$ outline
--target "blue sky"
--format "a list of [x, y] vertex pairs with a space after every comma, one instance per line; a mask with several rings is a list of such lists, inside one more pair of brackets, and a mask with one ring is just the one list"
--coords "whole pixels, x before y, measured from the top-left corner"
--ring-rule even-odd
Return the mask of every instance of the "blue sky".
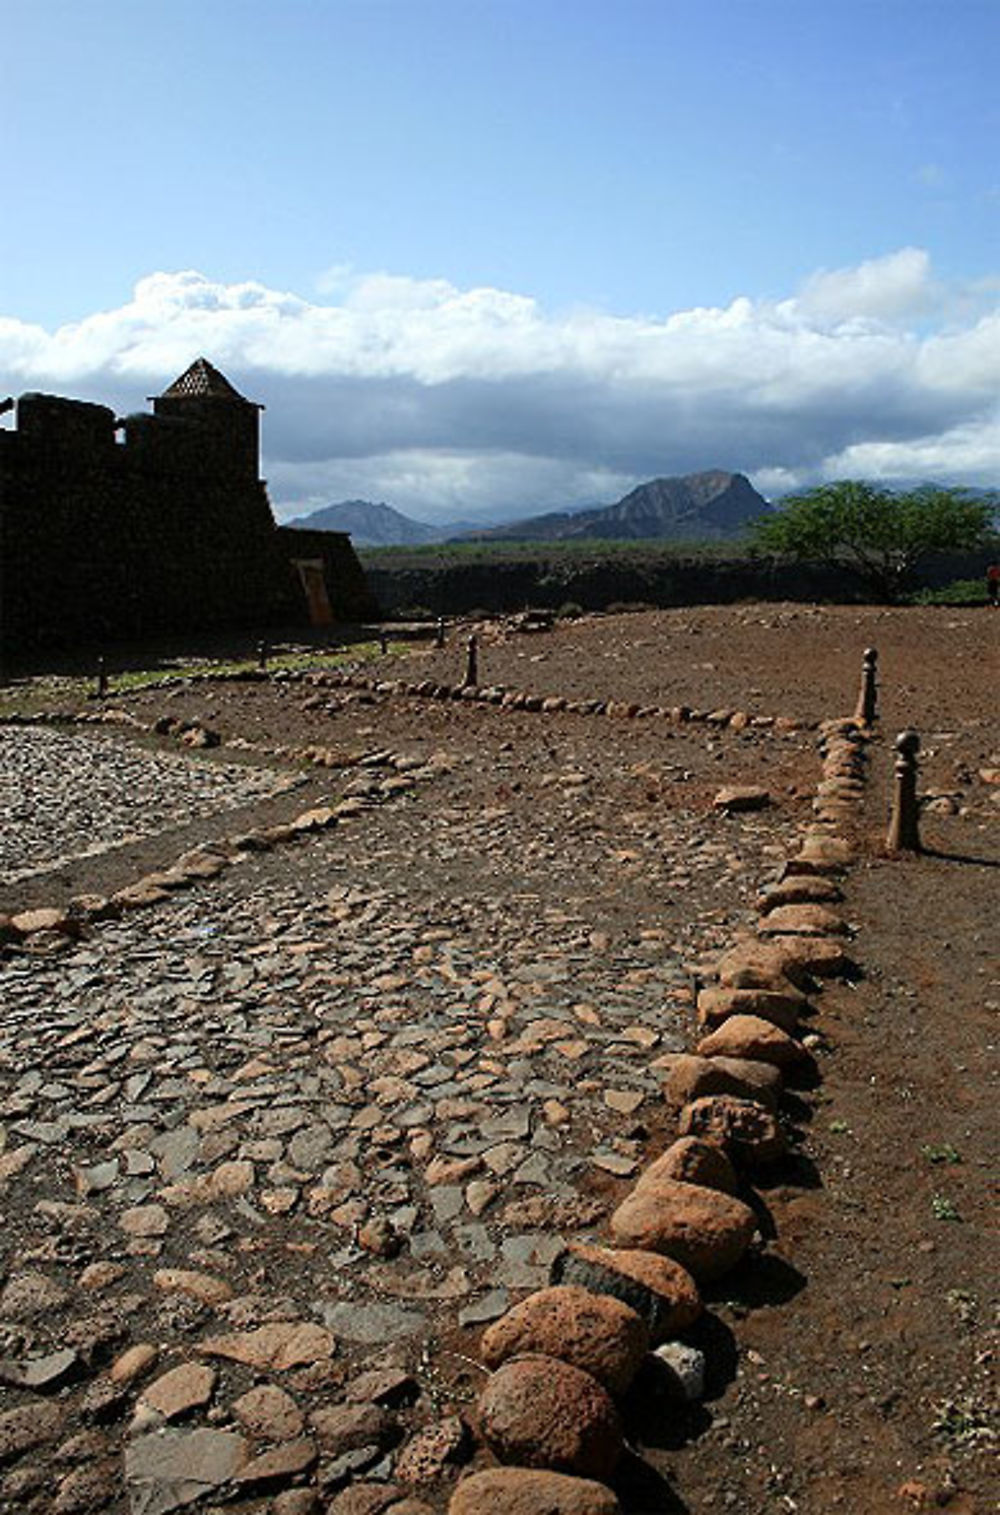
[[700, 0], [324, 0], [172, 0], [0, 0], [0, 129], [6, 146], [0, 248], [0, 385], [6, 393], [41, 387], [134, 409], [202, 351], [266, 406], [265, 468], [280, 515], [351, 495], [383, 499], [427, 519], [612, 499], [645, 476], [716, 466], [740, 468], [771, 492], [844, 473], [991, 483], [1000, 469], [1000, 0]]

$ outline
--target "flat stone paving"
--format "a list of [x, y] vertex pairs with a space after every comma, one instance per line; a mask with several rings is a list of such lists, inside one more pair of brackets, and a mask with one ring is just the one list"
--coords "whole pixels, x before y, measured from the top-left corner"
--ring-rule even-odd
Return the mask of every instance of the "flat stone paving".
[[[334, 1399], [348, 1361], [360, 1368], [388, 1345], [416, 1349], [457, 1326], [493, 1319], [519, 1291], [540, 1285], [565, 1236], [593, 1230], [609, 1207], [606, 1189], [636, 1172], [659, 1094], [652, 1059], [685, 1043], [692, 963], [730, 939], [761, 880], [788, 851], [795, 821], [785, 810], [731, 818], [626, 809], [620, 756], [609, 771], [585, 742], [548, 773], [537, 767], [529, 795], [506, 790], [500, 761], [496, 802], [485, 810], [472, 783], [482, 757], [459, 752], [418, 792], [271, 855], [248, 856], [219, 879], [152, 909], [96, 926], [88, 939], [52, 956], [12, 956], [0, 965], [0, 1186], [5, 1215], [0, 1355], [27, 1363], [79, 1342], [88, 1386], [61, 1401], [46, 1440], [69, 1438], [90, 1396], [115, 1398], [99, 1363], [130, 1345], [155, 1344], [161, 1370], [220, 1354], [228, 1366], [195, 1423], [226, 1424], [231, 1403], [255, 1381], [282, 1384], [304, 1408]], [[108, 1463], [100, 1509], [145, 1509], [149, 1458], [113, 1410], [89, 1434]], [[0, 1483], [0, 1499], [29, 1499], [32, 1484], [23, 1462]], [[342, 1471], [320, 1462], [323, 1487], [335, 1489]], [[284, 1322], [283, 1343], [253, 1333]]]
[[65, 732], [35, 727], [0, 727], [0, 883], [10, 883], [41, 873], [62, 862], [92, 856], [157, 833], [171, 825], [235, 808], [282, 792], [294, 779], [286, 772], [191, 755], [149, 749], [124, 741], [116, 734]]

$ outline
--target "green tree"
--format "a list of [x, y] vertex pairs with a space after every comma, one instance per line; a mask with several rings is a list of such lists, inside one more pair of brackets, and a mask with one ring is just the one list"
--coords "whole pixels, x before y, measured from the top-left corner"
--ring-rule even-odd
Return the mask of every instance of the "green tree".
[[926, 487], [898, 494], [859, 480], [829, 483], [785, 499], [773, 514], [758, 518], [753, 527], [752, 540], [757, 550], [837, 566], [850, 565], [880, 598], [895, 600], [911, 583], [916, 566], [927, 555], [938, 551], [970, 549], [978, 545], [989, 531], [996, 502], [972, 497], [967, 490]]

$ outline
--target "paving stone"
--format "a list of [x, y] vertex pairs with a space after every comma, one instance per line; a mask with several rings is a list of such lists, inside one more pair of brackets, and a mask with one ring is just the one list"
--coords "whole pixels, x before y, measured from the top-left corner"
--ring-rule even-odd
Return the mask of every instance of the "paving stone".
[[55, 1440], [63, 1424], [63, 1409], [55, 1404], [43, 1403], [33, 1403], [0, 1413], [0, 1466], [11, 1458]]
[[[509, 1307], [508, 1291], [543, 1287], [564, 1234], [599, 1224], [608, 1205], [579, 1195], [582, 1166], [593, 1156], [609, 1171], [629, 1175], [640, 1154], [621, 1137], [657, 1089], [649, 1055], [685, 1045], [690, 963], [716, 957], [731, 941], [729, 924], [717, 919], [722, 889], [749, 919], [759, 880], [796, 846], [796, 818], [779, 807], [727, 824], [724, 846], [680, 807], [656, 818], [635, 809], [623, 750], [601, 762], [571, 739], [555, 768], [523, 735], [518, 755], [554, 782], [484, 815], [467, 805], [465, 753], [430, 763], [425, 742], [404, 771], [362, 739], [335, 760], [373, 759], [349, 823], [281, 848], [289, 826], [257, 827], [252, 849], [191, 845], [183, 866], [207, 881], [178, 890], [175, 848], [147, 873], [145, 895], [161, 903], [112, 918], [95, 893], [86, 940], [63, 940], [60, 955], [0, 958], [0, 1097], [7, 1134], [0, 1169], [6, 1210], [59, 1235], [59, 1263], [31, 1263], [67, 1293], [59, 1326], [98, 1306], [127, 1322], [152, 1305], [165, 1368], [220, 1341], [234, 1348], [221, 1377], [234, 1394], [250, 1374], [281, 1376], [304, 1414], [386, 1342], [421, 1344], [443, 1321], [485, 1324]], [[150, 822], [203, 813], [191, 756], [183, 754], [162, 802], [150, 769], [115, 737], [91, 772], [131, 773]], [[134, 1358], [114, 1342], [115, 1367], [78, 1395], [88, 1425], [123, 1416], [157, 1360], [143, 1343]], [[89, 762], [75, 738], [28, 746], [36, 764], [51, 746], [53, 770], [70, 761], [81, 795]], [[355, 1243], [383, 1221], [408, 1243], [398, 1257], [374, 1259]], [[379, 788], [387, 774], [406, 772], [416, 783], [404, 815]], [[297, 810], [340, 809], [341, 777], [333, 768], [329, 794], [311, 790]], [[323, 1491], [375, 1464], [348, 1449]], [[235, 795], [276, 780], [251, 765], [226, 780]], [[81, 806], [54, 821], [72, 853]], [[641, 928], [645, 898], [657, 903], [647, 931], [606, 924], [627, 914]], [[442, 804], [424, 804], [426, 782], [449, 786]], [[26, 1318], [45, 1336], [51, 1310]], [[14, 1364], [47, 1359], [44, 1343]], [[87, 1263], [66, 1261], [85, 1237]], [[204, 1327], [205, 1303], [225, 1323]], [[304, 1327], [328, 1332], [306, 1348]], [[565, 840], [585, 804], [587, 825]], [[277, 851], [255, 851], [268, 829]]]
[[276, 1441], [293, 1440], [301, 1434], [305, 1424], [303, 1415], [296, 1402], [289, 1393], [274, 1384], [261, 1384], [249, 1390], [233, 1402], [231, 1409], [244, 1431], [255, 1440]]
[[255, 1330], [207, 1338], [199, 1343], [198, 1350], [203, 1354], [231, 1359], [259, 1370], [284, 1371], [292, 1367], [323, 1361], [333, 1355], [336, 1341], [329, 1331], [314, 1323], [293, 1321], [263, 1325]]
[[129, 1488], [133, 1515], [166, 1515], [173, 1510], [203, 1499], [223, 1487], [247, 1460], [247, 1444], [243, 1438], [232, 1432], [201, 1428], [191, 1431], [160, 1431], [137, 1437], [125, 1450], [125, 1478]]
[[323, 1319], [334, 1333], [348, 1341], [369, 1345], [377, 1345], [389, 1340], [395, 1340], [420, 1333], [425, 1327], [426, 1315], [412, 1308], [377, 1302], [360, 1306], [345, 1303], [323, 1307]]
[[146, 1385], [140, 1398], [137, 1416], [143, 1409], [153, 1411], [168, 1422], [210, 1403], [217, 1379], [215, 1370], [204, 1365], [188, 1362], [177, 1366]]

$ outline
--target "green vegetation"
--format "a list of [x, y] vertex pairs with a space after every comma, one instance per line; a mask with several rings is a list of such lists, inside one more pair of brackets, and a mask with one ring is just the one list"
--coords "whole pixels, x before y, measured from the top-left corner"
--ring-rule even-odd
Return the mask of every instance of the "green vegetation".
[[947, 1143], [937, 1145], [926, 1144], [922, 1146], [921, 1151], [924, 1157], [932, 1164], [957, 1164], [962, 1162], [961, 1156], [955, 1147]]
[[966, 490], [925, 488], [897, 494], [862, 481], [847, 480], [824, 485], [785, 500], [778, 512], [754, 522], [753, 541], [758, 550], [799, 560], [853, 567], [868, 587], [885, 600], [897, 600], [910, 582], [919, 562], [933, 552], [973, 548], [986, 538], [997, 502], [974, 498]]
[[953, 1202], [948, 1196], [940, 1194], [934, 1194], [931, 1199], [931, 1210], [935, 1219], [942, 1221], [959, 1222], [961, 1217]]
[[[239, 660], [177, 659], [165, 665], [162, 661], [143, 668], [108, 672], [106, 700], [180, 679], [213, 677], [232, 678], [252, 676], [259, 668], [256, 659]], [[13, 683], [0, 689], [0, 717], [16, 712], [31, 713], [34, 709], [50, 708], [55, 704], [73, 705], [86, 699], [97, 688], [95, 674], [90, 676], [55, 676]], [[267, 672], [329, 669], [374, 658], [381, 651], [375, 642], [365, 642], [338, 649], [301, 650], [269, 653], [267, 661]]]
[[947, 1292], [945, 1297], [947, 1305], [953, 1311], [961, 1325], [968, 1328], [973, 1328], [977, 1325], [978, 1311], [978, 1302], [975, 1296], [967, 1290], [954, 1289]]
[[982, 605], [986, 598], [984, 581], [980, 579], [956, 580], [937, 589], [925, 588], [914, 593], [910, 598], [911, 603], [918, 605], [942, 605], [947, 606]]
[[970, 1391], [959, 1397], [941, 1402], [936, 1407], [933, 1429], [946, 1441], [962, 1447], [992, 1447], [997, 1442], [997, 1427], [994, 1407], [984, 1398], [979, 1398]]
[[745, 539], [686, 541], [660, 538], [644, 539], [608, 539], [594, 538], [544, 541], [480, 540], [357, 548], [358, 555], [364, 565], [373, 568], [396, 568], [411, 560], [423, 567], [518, 561], [638, 558], [645, 561], [655, 558], [678, 561], [692, 559], [736, 560], [746, 556], [748, 547]]
[[[235, 661], [202, 661], [180, 662], [167, 668], [162, 667], [127, 671], [108, 675], [108, 696], [159, 684], [166, 680], [213, 677], [232, 678], [251, 676], [259, 669], [256, 659]], [[374, 657], [380, 651], [375, 642], [357, 644], [345, 649], [268, 653], [267, 672], [317, 670], [332, 668]]]

